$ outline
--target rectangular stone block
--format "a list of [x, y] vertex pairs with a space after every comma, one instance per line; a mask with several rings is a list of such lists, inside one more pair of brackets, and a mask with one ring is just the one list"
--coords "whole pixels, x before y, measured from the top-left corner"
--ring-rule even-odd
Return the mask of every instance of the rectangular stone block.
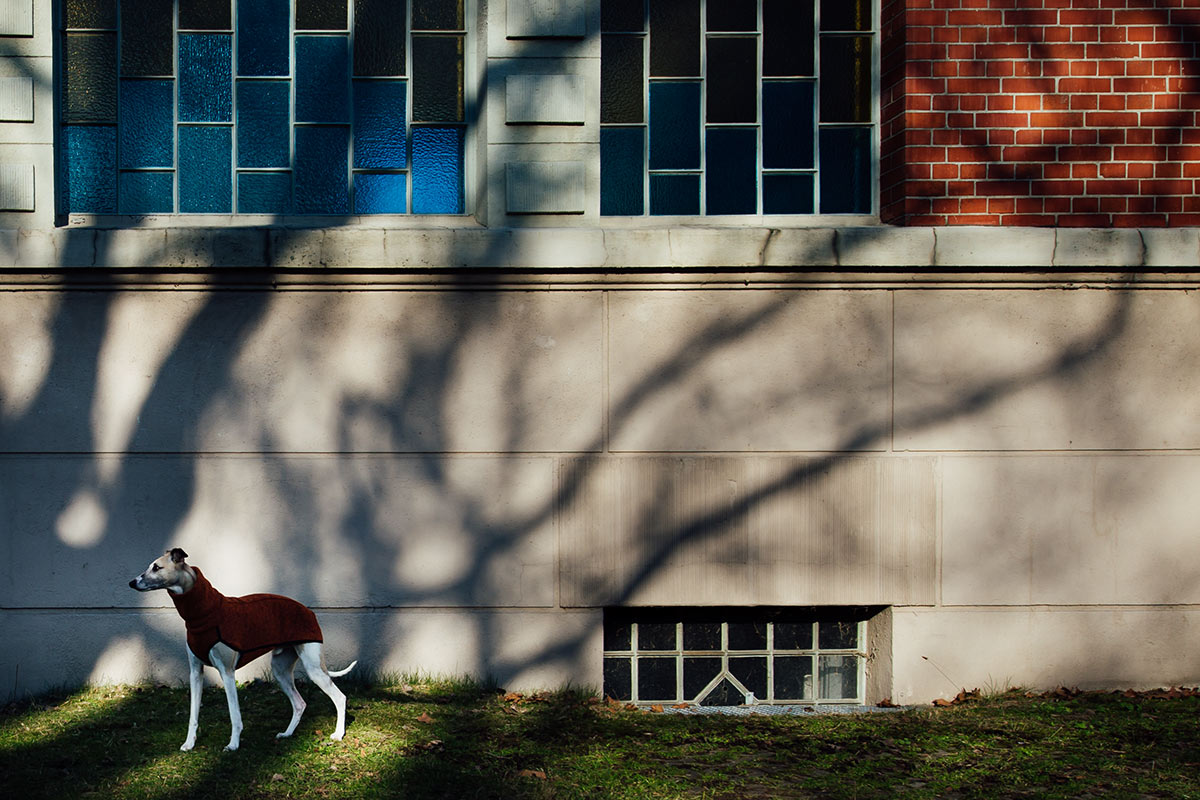
[[583, 75], [549, 74], [533, 74], [529, 75], [509, 75], [506, 80], [505, 103], [506, 123], [511, 124], [583, 124], [585, 120], [586, 81]]
[[34, 32], [33, 28], [34, 4], [33, 0], [0, 0], [0, 36], [13, 37], [28, 37], [33, 36]]
[[584, 189], [586, 177], [585, 164], [577, 161], [557, 162], [509, 162], [506, 166], [506, 209], [509, 214], [582, 214], [585, 209]]
[[0, 211], [35, 211], [34, 164], [24, 164], [2, 163], [0, 167]]
[[34, 86], [33, 79], [29, 77], [0, 77], [0, 121], [29, 122], [34, 121]]
[[507, 23], [506, 32], [508, 38], [583, 38], [586, 33], [586, 19], [587, 5], [585, 0], [507, 0]]

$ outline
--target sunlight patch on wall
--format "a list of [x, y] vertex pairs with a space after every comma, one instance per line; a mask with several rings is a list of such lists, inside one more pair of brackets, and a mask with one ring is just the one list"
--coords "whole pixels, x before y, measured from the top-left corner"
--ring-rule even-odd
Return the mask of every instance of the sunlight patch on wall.
[[56, 520], [56, 532], [60, 541], [69, 546], [80, 549], [93, 547], [102, 540], [108, 519], [108, 514], [103, 501], [96, 490], [88, 487], [81, 487]]
[[148, 673], [147, 666], [151, 660], [141, 636], [121, 636], [111, 641], [97, 659], [88, 679], [88, 684], [101, 685], [132, 682], [143, 679]]

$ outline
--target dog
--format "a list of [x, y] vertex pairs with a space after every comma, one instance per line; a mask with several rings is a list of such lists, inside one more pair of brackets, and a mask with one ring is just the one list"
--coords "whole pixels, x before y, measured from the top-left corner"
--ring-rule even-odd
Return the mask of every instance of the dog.
[[202, 668], [206, 665], [216, 667], [226, 692], [232, 732], [226, 751], [237, 751], [243, 727], [233, 671], [271, 651], [272, 670], [278, 684], [292, 704], [290, 725], [276, 738], [292, 736], [307, 705], [295, 687], [293, 673], [299, 660], [312, 681], [328, 695], [336, 707], [337, 725], [330, 738], [340, 742], [345, 732], [346, 696], [331, 680], [351, 672], [357, 661], [340, 671], [329, 673], [324, 664], [321, 629], [312, 611], [294, 599], [272, 594], [256, 594], [229, 598], [217, 592], [198, 569], [186, 563], [187, 554], [180, 548], [172, 548], [153, 561], [143, 573], [129, 582], [131, 588], [144, 592], [165, 588], [185, 623], [187, 631], [190, 695], [190, 715], [186, 739], [180, 750], [193, 750], [197, 735], [202, 686]]

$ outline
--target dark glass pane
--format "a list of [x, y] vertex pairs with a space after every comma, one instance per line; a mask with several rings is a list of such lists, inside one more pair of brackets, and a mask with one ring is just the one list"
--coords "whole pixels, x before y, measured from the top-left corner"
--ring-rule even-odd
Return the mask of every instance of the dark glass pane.
[[407, 176], [402, 173], [387, 173], [383, 174], [359, 173], [354, 176], [355, 195], [354, 200], [354, 209], [356, 214], [396, 214], [405, 213], [407, 209], [406, 189], [407, 185]]
[[721, 658], [685, 658], [683, 665], [683, 701], [694, 701], [721, 671]]
[[632, 629], [629, 618], [625, 615], [620, 613], [605, 613], [603, 636], [603, 649], [607, 651], [627, 651], [632, 649]]
[[655, 623], [643, 622], [638, 624], [638, 636], [637, 643], [638, 649], [643, 651], [648, 650], [659, 651], [676, 649], [676, 624], [672, 622]]
[[121, 0], [121, 74], [125, 77], [148, 76], [172, 76], [173, 47], [172, 36], [173, 16], [173, 4], [162, 0]]
[[707, 31], [757, 31], [757, 2], [753, 0], [711, 0], [707, 5]]
[[123, 172], [119, 179], [119, 211], [123, 214], [143, 214], [172, 213], [174, 209], [173, 198], [173, 174], [169, 172]]
[[117, 49], [116, 35], [112, 33], [67, 33], [64, 48], [63, 86], [64, 116], [66, 122], [115, 122], [117, 115]]
[[173, 133], [174, 127], [174, 103], [173, 82], [168, 80], [124, 80], [121, 84], [119, 127], [120, 131], [120, 164], [122, 168], [172, 167], [174, 163]]
[[288, 81], [240, 81], [237, 88], [238, 100], [237, 123], [238, 151], [238, 166], [243, 167], [290, 167], [290, 136], [289, 115], [290, 91]]
[[810, 168], [814, 166], [815, 121], [814, 116], [814, 84], [810, 81], [793, 81], [789, 82], [764, 82], [762, 89], [762, 130], [763, 164], [764, 168]]
[[729, 658], [729, 672], [760, 700], [766, 700], [768, 696], [767, 691], [767, 657], [754, 657], [750, 658]]
[[821, 0], [820, 7], [821, 31], [865, 31], [871, 29], [871, 5], [870, 0]]
[[456, 122], [464, 120], [463, 87], [463, 39], [457, 36], [413, 36], [412, 40], [413, 54], [413, 121], [442, 122]]
[[768, 76], [810, 76], [814, 74], [814, 13], [812, 0], [763, 0], [763, 75]]
[[104, 29], [116, 29], [116, 0], [67, 0], [65, 7], [65, 25], [67, 29], [81, 28]]
[[271, 173], [243, 173], [238, 175], [238, 212], [246, 214], [263, 214], [284, 215], [292, 213], [291, 186], [291, 174], [287, 172], [273, 172]]
[[65, 211], [73, 213], [115, 213], [117, 209], [117, 136], [115, 126], [65, 126], [63, 146], [60, 152], [60, 165], [65, 177], [63, 184], [63, 206]]
[[763, 178], [763, 214], [809, 214], [814, 212], [815, 208], [814, 192], [815, 182], [813, 174], [765, 174]]
[[354, 81], [354, 166], [359, 168], [400, 169], [406, 167], [406, 86], [404, 81]]
[[798, 623], [775, 623], [774, 628], [774, 649], [779, 650], [809, 650], [813, 648], [813, 637], [812, 624], [808, 622]]
[[844, 700], [855, 699], [858, 695], [857, 680], [859, 659], [853, 656], [819, 656], [819, 699], [834, 700]]
[[231, 30], [232, 26], [231, 17], [231, 0], [179, 0], [179, 28], [184, 29], [209, 30]]
[[349, 107], [347, 87], [348, 41], [344, 36], [296, 36], [295, 117], [297, 122], [349, 122]]
[[622, 701], [632, 700], [632, 688], [631, 665], [630, 658], [605, 658], [603, 666], [603, 693], [605, 697]]
[[224, 34], [179, 34], [179, 119], [185, 121], [232, 121], [232, 37]]
[[643, 38], [634, 36], [602, 36], [602, 48], [601, 65], [601, 123], [641, 123], [644, 118], [643, 102], [644, 94], [643, 65]]
[[[706, 213], [712, 215], [735, 214], [753, 214], [757, 212], [757, 133], [754, 129], [738, 128], [709, 128], [706, 140]], [[762, 649], [766, 647], [766, 623], [730, 623], [730, 649]], [[754, 633], [752, 638], [740, 638], [748, 635], [751, 628]], [[735, 626], [739, 632], [737, 640], [734, 633]], [[761, 639], [762, 644], [753, 644]]]
[[730, 622], [728, 626], [728, 646], [730, 650], [765, 650], [767, 645], [767, 638], [766, 634], [767, 626], [765, 622]]
[[296, 30], [347, 30], [347, 0], [296, 0]]
[[463, 166], [464, 134], [463, 129], [456, 127], [417, 127], [412, 132], [412, 169], [413, 213], [428, 213], [458, 214], [463, 212]]
[[232, 128], [227, 126], [180, 126], [178, 130], [179, 142], [179, 209], [181, 213], [228, 213], [232, 211]]
[[863, 36], [830, 36], [821, 39], [820, 121], [825, 122], [868, 122], [872, 119], [871, 106], [870, 38]]
[[757, 120], [758, 79], [757, 74], [757, 42], [755, 38], [733, 37], [710, 37], [708, 41], [707, 72], [707, 121], [711, 123], [729, 123], [744, 122], [754, 124]]
[[601, 168], [601, 215], [640, 215], [644, 213], [643, 180], [645, 164], [644, 145], [644, 134], [642, 128], [602, 128], [600, 134]]
[[412, 22], [413, 30], [448, 30], [455, 31], [464, 29], [463, 5], [461, 0], [412, 0]]
[[776, 700], [813, 700], [812, 657], [775, 657], [774, 662], [774, 696]]
[[668, 169], [694, 169], [700, 167], [700, 83], [656, 82], [650, 84], [649, 131], [649, 166], [651, 170]]
[[733, 706], [742, 705], [745, 699], [743, 694], [728, 680], [724, 680], [703, 699], [700, 704], [707, 707], [722, 706]]
[[349, 212], [349, 126], [297, 126], [295, 130], [295, 210], [302, 214], [344, 214]]
[[405, 74], [406, 42], [406, 3], [402, 0], [355, 0], [354, 43], [354, 74], [362, 76], [401, 76]]
[[247, 76], [288, 76], [290, 72], [289, 0], [238, 0], [238, 21], [237, 44], [238, 57], [237, 74]]
[[820, 132], [820, 213], [870, 213], [872, 190], [870, 179], [871, 173], [871, 129], [863, 127], [853, 128], [823, 128]]
[[601, 7], [601, 30], [606, 32], [611, 31], [644, 31], [645, 27], [644, 4], [643, 0], [602, 0]]
[[821, 622], [818, 626], [818, 640], [820, 649], [826, 650], [833, 649], [858, 649], [858, 624], [853, 622]]
[[655, 215], [695, 215], [700, 213], [700, 176], [694, 174], [676, 175], [650, 175], [650, 214]]
[[675, 658], [638, 658], [638, 701], [673, 701], [677, 699], [676, 672], [677, 664]]
[[684, 649], [691, 651], [701, 651], [720, 650], [722, 646], [721, 639], [721, 622], [696, 622], [694, 623], [684, 623], [683, 631]]
[[701, 36], [699, 0], [656, 0], [650, 4], [650, 75], [657, 77], [691, 77], [700, 75], [700, 52]]

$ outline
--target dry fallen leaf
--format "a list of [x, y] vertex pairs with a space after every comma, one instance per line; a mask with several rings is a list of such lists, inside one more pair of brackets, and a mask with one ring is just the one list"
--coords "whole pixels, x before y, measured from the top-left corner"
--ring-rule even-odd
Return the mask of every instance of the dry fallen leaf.
[[546, 780], [547, 776], [545, 772], [541, 770], [522, 769], [517, 773], [519, 777], [534, 778], [541, 780]]
[[662, 705], [658, 704], [653, 704], [655, 705], [650, 706], [649, 710], [654, 713], [663, 713], [664, 709]]
[[426, 724], [431, 724], [435, 721], [433, 717], [428, 714], [427, 712], [423, 712], [418, 718], [417, 716], [417, 721]]
[[284, 776], [280, 773], [276, 773], [272, 775], [271, 780], [273, 782], [279, 782], [285, 780]]

